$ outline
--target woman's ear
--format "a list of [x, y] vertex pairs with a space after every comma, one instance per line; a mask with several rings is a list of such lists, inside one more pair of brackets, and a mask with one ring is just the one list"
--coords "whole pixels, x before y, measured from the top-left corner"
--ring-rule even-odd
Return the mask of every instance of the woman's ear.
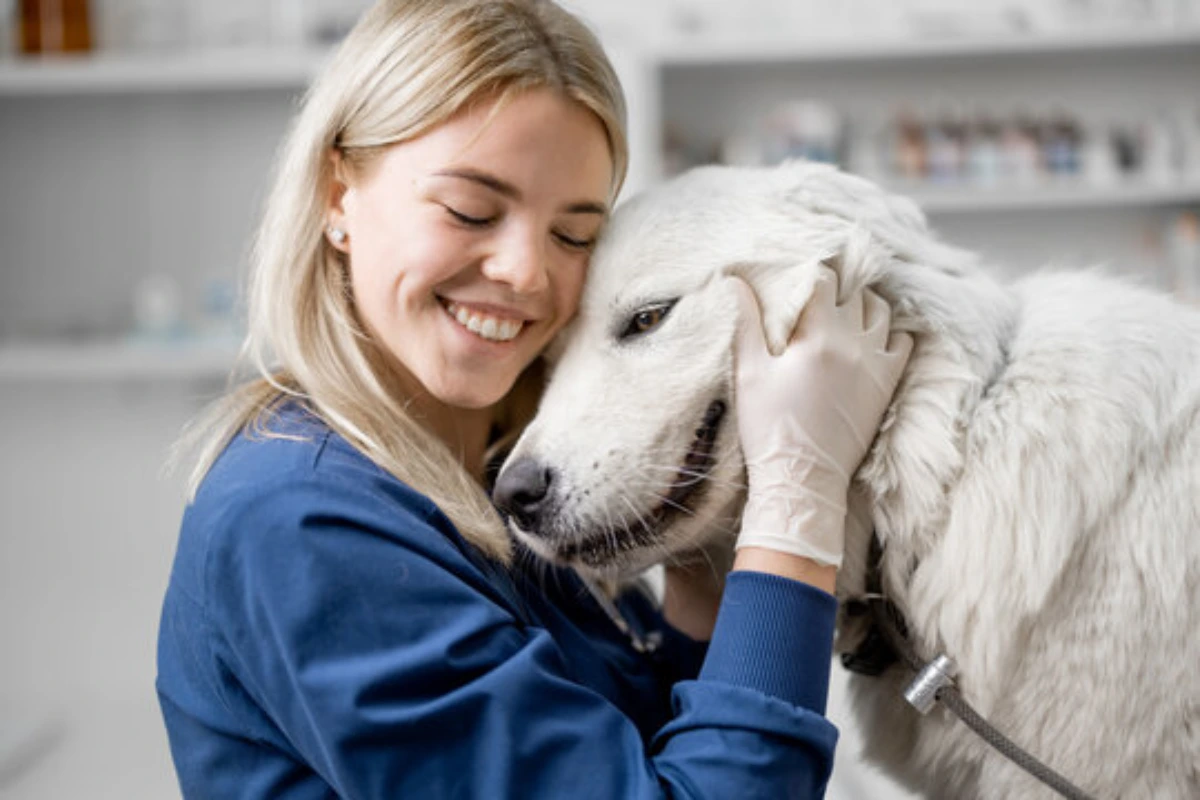
[[354, 191], [347, 178], [347, 167], [341, 153], [333, 148], [329, 154], [331, 168], [328, 195], [326, 200], [325, 235], [331, 246], [343, 253], [349, 253], [349, 233], [346, 206], [347, 200]]

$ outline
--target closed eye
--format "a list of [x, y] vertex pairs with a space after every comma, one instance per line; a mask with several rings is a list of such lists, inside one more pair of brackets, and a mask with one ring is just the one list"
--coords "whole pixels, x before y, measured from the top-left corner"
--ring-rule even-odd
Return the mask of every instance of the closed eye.
[[561, 244], [571, 249], [583, 251], [590, 251], [593, 247], [595, 243], [596, 239], [577, 239], [561, 232], [554, 232], [553, 235]]
[[623, 341], [644, 335], [661, 325], [677, 302], [677, 298], [667, 301], [662, 301], [649, 304], [634, 311], [618, 338]]
[[496, 217], [474, 217], [463, 213], [447, 205], [443, 205], [443, 208], [457, 221], [470, 227], [486, 227], [495, 221]]

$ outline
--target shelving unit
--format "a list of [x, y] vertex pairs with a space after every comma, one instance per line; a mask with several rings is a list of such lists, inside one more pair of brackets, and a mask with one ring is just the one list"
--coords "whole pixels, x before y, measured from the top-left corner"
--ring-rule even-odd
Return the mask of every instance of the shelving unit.
[[843, 39], [826, 38], [807, 40], [784, 36], [757, 38], [753, 41], [700, 36], [675, 38], [654, 48], [653, 56], [660, 64], [673, 66], [759, 63], [788, 61], [794, 63], [865, 62], [916, 60], [923, 61], [969, 58], [1079, 53], [1186, 50], [1200, 46], [1200, 29], [1170, 29], [1157, 27], [1146, 29], [1103, 30], [1015, 35], [919, 37], [906, 40], [880, 39], [869, 36]]
[[187, 51], [175, 53], [107, 54], [26, 58], [0, 60], [0, 97], [40, 97], [60, 95], [117, 94], [156, 92], [211, 92], [274, 89], [295, 90], [304, 88], [329, 56], [327, 49], [308, 49], [276, 50], [237, 49], [211, 52]]
[[[0, 238], [15, 244], [34, 273], [0, 274], [0, 314], [19, 325], [32, 304], [57, 309], [45, 281], [69, 282], [73, 271], [85, 276], [81, 292], [62, 305], [63, 314], [101, 300], [128, 289], [141, 270], [173, 260], [169, 236], [195, 237], [184, 247], [177, 272], [184, 276], [215, 263], [233, 269], [241, 259], [275, 147], [300, 94], [330, 55], [327, 48], [100, 55], [0, 60], [0, 141], [27, 191], [20, 200], [0, 191]], [[1005, 104], [1032, 95], [1038, 103], [1057, 93], [1090, 108], [1108, 102], [1144, 108], [1191, 91], [1191, 101], [1200, 103], [1194, 77], [1200, 74], [1200, 30], [1135, 29], [1047, 35], [970, 37], [897, 41], [862, 39], [805, 41], [775, 37], [752, 41], [679, 36], [651, 47], [609, 43], [630, 103], [632, 168], [626, 190], [638, 191], [662, 178], [662, 131], [669, 122], [710, 137], [787, 96], [832, 95], [852, 116], [886, 110], [888, 103], [926, 91], [945, 98], [987, 96]], [[1136, 223], [1169, 210], [1200, 205], [1200, 179], [1165, 185], [1126, 184], [980, 188], [964, 185], [888, 185], [918, 202], [950, 237], [965, 229], [969, 245], [988, 249], [987, 222], [997, 214], [1025, 216], [1038, 235], [1058, 231], [1048, 218], [1104, 215], [1108, 223], [1095, 249], [1106, 250], [1114, 237], [1127, 244]], [[225, 374], [233, 354], [201, 348], [152, 351], [109, 342], [81, 345], [50, 342], [36, 345], [0, 345], [0, 380], [137, 378], [174, 379]], [[124, 157], [124, 171], [137, 172], [138, 157], [112, 151], [111, 141], [132, 139], [145, 150], [147, 169], [167, 169], [163, 182], [189, 187], [177, 203], [134, 203], [137, 224], [163, 243], [136, 253], [118, 240], [109, 265], [101, 247], [96, 263], [80, 264], [83, 254], [64, 245], [51, 230], [37, 230], [43, 218], [68, 227], [78, 221], [103, 233], [118, 224], [105, 188], [122, 169], [93, 165]], [[62, 167], [98, 171], [73, 187], [68, 180], [53, 193], [30, 185], [28, 159], [50, 161], [70, 150]], [[178, 211], [190, 218], [219, 202], [218, 220], [196, 219], [214, 230], [211, 242], [174, 216]], [[163, 190], [138, 173], [130, 183], [141, 192]], [[1069, 245], [1079, 241], [1078, 225], [1063, 225], [1062, 237]], [[240, 187], [232, 203], [221, 202], [222, 183]], [[196, 137], [181, 148], [166, 141], [172, 134]], [[37, 125], [19, 120], [43, 118], [50, 129], [43, 138]], [[97, 274], [112, 276], [114, 286], [102, 286]], [[191, 123], [212, 128], [202, 137]]]
[[0, 240], [7, 245], [0, 276], [0, 383], [11, 388], [22, 383], [52, 386], [64, 381], [117, 382], [181, 382], [223, 379], [232, 368], [235, 347], [188, 340], [157, 345], [135, 342], [122, 335], [132, 327], [131, 310], [140, 282], [153, 272], [174, 280], [190, 317], [202, 312], [196, 306], [213, 279], [232, 280], [243, 262], [278, 145], [296, 108], [297, 98], [331, 53], [317, 50], [234, 50], [207, 53], [113, 54], [0, 61]]
[[[731, 134], [744, 132], [782, 102], [811, 99], [832, 105], [852, 125], [870, 132], [883, 130], [898, 110], [908, 108], [932, 114], [944, 109], [985, 110], [999, 117], [1030, 111], [1066, 111], [1096, 125], [1147, 119], [1180, 105], [1200, 112], [1200, 29], [1130, 28], [1122, 30], [1099, 30], [1045, 34], [882, 40], [865, 35], [854, 39], [789, 40], [769, 32], [752, 40], [736, 36], [676, 36], [650, 50], [645, 71], [656, 103], [647, 123], [661, 137], [669, 129], [693, 144], [693, 150], [706, 153]], [[977, 251], [1000, 271], [1015, 276], [1051, 262], [1064, 266], [1106, 265], [1111, 269], [1161, 280], [1163, 247], [1157, 240], [1174, 213], [1200, 207], [1200, 177], [1180, 174], [1172, 181], [1152, 184], [1135, 178], [1097, 187], [1086, 183], [1046, 182], [1034, 186], [902, 183], [881, 175], [867, 175], [891, 190], [909, 196], [924, 208], [945, 240]], [[662, 151], [635, 153], [653, 163], [653, 174], [664, 174]]]
[[139, 381], [169, 379], [198, 380], [220, 380], [231, 374], [237, 355], [237, 346], [232, 343], [168, 342], [158, 343], [127, 341], [90, 341], [77, 343], [11, 343], [0, 347], [0, 382], [27, 381]]
[[1008, 211], [1034, 211], [1149, 208], [1200, 204], [1200, 179], [1159, 186], [1139, 183], [1121, 183], [1105, 186], [1090, 186], [1082, 184], [1048, 184], [1025, 187], [966, 187], [890, 184], [889, 188], [912, 198], [929, 214], [977, 214]]

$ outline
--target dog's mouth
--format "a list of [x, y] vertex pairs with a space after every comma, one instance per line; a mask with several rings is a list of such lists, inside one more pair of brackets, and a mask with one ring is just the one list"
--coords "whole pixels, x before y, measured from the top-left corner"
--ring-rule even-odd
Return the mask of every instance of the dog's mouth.
[[691, 444], [675, 474], [655, 507], [648, 513], [637, 514], [634, 520], [614, 526], [607, 526], [594, 534], [580, 540], [564, 543], [557, 550], [561, 559], [600, 569], [610, 565], [622, 555], [636, 550], [654, 547], [660, 540], [661, 531], [681, 515], [691, 515], [705, 494], [706, 482], [716, 462], [714, 447], [728, 407], [725, 401], [718, 399], [710, 403], [694, 434]]

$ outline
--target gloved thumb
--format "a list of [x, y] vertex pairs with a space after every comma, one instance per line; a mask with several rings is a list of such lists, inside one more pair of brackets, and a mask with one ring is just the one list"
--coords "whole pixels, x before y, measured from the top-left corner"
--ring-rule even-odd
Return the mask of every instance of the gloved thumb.
[[768, 352], [768, 345], [763, 326], [762, 315], [759, 303], [753, 291], [745, 281], [739, 278], [732, 278], [738, 305], [738, 323], [735, 350], [739, 363], [748, 358], [761, 357]]

